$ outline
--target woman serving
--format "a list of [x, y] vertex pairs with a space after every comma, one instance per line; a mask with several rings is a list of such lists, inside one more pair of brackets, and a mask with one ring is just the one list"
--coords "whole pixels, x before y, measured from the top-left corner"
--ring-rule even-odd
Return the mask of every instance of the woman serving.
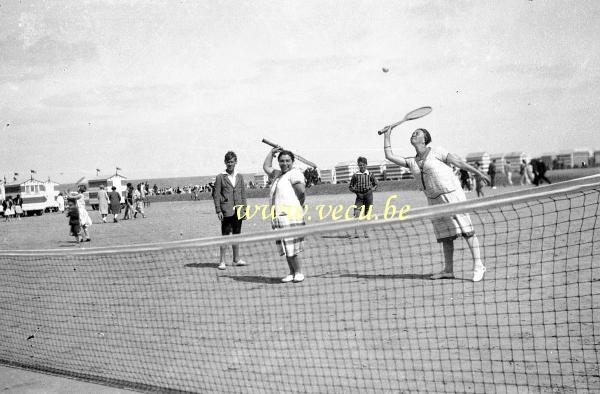
[[[431, 137], [426, 129], [419, 128], [413, 132], [410, 141], [416, 151], [416, 156], [412, 158], [399, 157], [394, 155], [391, 148], [391, 135], [392, 125], [384, 128], [384, 144], [385, 158], [403, 167], [408, 167], [419, 183], [428, 200], [429, 205], [437, 205], [465, 201], [466, 197], [451, 167], [454, 166], [480, 176], [485, 182], [490, 183], [489, 176], [465, 162], [458, 156], [438, 147], [430, 147]], [[459, 236], [463, 236], [467, 242], [474, 261], [474, 269], [473, 282], [480, 281], [483, 277], [486, 269], [481, 259], [479, 244], [472, 223], [468, 214], [464, 213], [445, 217], [436, 218], [432, 220], [435, 235], [438, 242], [442, 243], [444, 258], [444, 270], [436, 274], [431, 275], [431, 279], [449, 279], [454, 278], [453, 266], [454, 240]]]

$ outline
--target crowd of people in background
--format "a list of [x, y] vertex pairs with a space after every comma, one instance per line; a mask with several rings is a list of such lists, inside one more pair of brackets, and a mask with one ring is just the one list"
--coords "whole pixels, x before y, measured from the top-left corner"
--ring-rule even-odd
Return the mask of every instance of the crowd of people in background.
[[[544, 182], [551, 184], [551, 182], [545, 175], [548, 170], [547, 165], [541, 160], [535, 158], [528, 162], [524, 160], [519, 164], [518, 177], [518, 184], [523, 186], [532, 184], [538, 186]], [[501, 181], [502, 186], [512, 186], [517, 183], [512, 178], [518, 174], [514, 174], [510, 161], [506, 161], [499, 170], [495, 159], [489, 164], [487, 172], [491, 180], [490, 185], [491, 189], [496, 189], [499, 181]], [[464, 170], [456, 168], [454, 173], [460, 181], [461, 186], [465, 192], [470, 192], [475, 189], [478, 197], [484, 197], [482, 181], [477, 179], [478, 177]], [[475, 168], [482, 169], [481, 163], [475, 162]]]

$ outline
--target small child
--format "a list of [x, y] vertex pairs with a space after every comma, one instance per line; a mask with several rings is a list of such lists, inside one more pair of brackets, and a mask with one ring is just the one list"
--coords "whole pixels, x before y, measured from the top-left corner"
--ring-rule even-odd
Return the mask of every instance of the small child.
[[81, 234], [81, 229], [79, 211], [75, 198], [68, 198], [68, 207], [66, 216], [69, 217], [70, 235], [74, 236], [78, 243], [83, 241]]
[[136, 218], [138, 213], [142, 214], [143, 219], [145, 216], [143, 208], [143, 199], [140, 185], [138, 185], [136, 191], [135, 189], [133, 194], [134, 208], [134, 212], [133, 217]]
[[10, 221], [10, 220], [14, 214], [14, 211], [12, 199], [10, 196], [7, 196], [6, 200], [3, 201], [3, 206], [5, 221]]
[[[370, 210], [372, 210], [373, 200], [373, 192], [378, 188], [378, 183], [374, 176], [367, 169], [367, 158], [360, 156], [357, 160], [359, 171], [352, 175], [349, 187], [350, 191], [356, 194], [355, 206], [356, 206], [354, 214], [355, 218], [359, 218], [362, 208], [364, 211], [363, 215], [367, 215]], [[365, 230], [364, 236], [368, 239], [368, 235]], [[356, 233], [354, 237], [358, 237], [358, 233]]]

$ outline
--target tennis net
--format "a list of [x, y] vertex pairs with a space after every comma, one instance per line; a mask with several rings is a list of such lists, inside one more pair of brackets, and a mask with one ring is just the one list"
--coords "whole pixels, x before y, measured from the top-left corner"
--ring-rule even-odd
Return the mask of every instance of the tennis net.
[[[174, 392], [512, 392], [520, 391], [589, 392], [600, 390], [599, 358], [600, 320], [600, 186], [598, 176], [456, 204], [413, 210], [406, 220], [317, 225], [270, 233], [137, 246], [80, 250], [0, 251], [0, 363], [147, 391]], [[484, 281], [472, 283], [472, 257], [463, 238], [455, 241], [455, 280], [430, 280], [428, 275], [442, 269], [443, 253], [432, 232], [431, 219], [465, 212], [471, 215], [487, 270]], [[280, 279], [288, 270], [273, 241], [282, 237], [304, 237], [303, 265], [307, 280], [297, 284], [280, 284]], [[250, 266], [215, 270], [220, 246], [238, 243]], [[347, 237], [357, 232], [370, 238]]]

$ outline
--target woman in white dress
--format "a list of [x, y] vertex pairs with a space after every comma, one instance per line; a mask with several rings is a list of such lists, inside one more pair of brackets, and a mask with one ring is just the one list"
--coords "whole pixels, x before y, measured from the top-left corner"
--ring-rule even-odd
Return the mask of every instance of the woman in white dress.
[[82, 242], [90, 242], [91, 240], [89, 236], [89, 229], [92, 225], [92, 221], [86, 209], [85, 203], [85, 199], [83, 193], [87, 190], [86, 186], [82, 184], [78, 186], [78, 192], [71, 192], [70, 197], [75, 199], [78, 207], [80, 224], [81, 229], [82, 233]]
[[58, 211], [61, 213], [63, 213], [65, 208], [65, 202], [62, 193], [59, 193], [56, 199], [58, 206]]
[[108, 208], [108, 194], [105, 189], [104, 185], [100, 185], [100, 189], [98, 193], [98, 197], [99, 211], [101, 215], [102, 220], [103, 224], [107, 222]]
[[[293, 167], [295, 158], [292, 152], [276, 148], [269, 152], [262, 167], [268, 176], [273, 179], [270, 193], [271, 203], [273, 207], [272, 228], [276, 230], [289, 228], [304, 225], [305, 179], [301, 171]], [[281, 255], [285, 255], [291, 273], [282, 279], [282, 282], [301, 282], [305, 279], [301, 271], [301, 263], [300, 254], [303, 250], [304, 242], [304, 237], [287, 238], [276, 241]], [[277, 155], [280, 170], [274, 169], [271, 162]]]

